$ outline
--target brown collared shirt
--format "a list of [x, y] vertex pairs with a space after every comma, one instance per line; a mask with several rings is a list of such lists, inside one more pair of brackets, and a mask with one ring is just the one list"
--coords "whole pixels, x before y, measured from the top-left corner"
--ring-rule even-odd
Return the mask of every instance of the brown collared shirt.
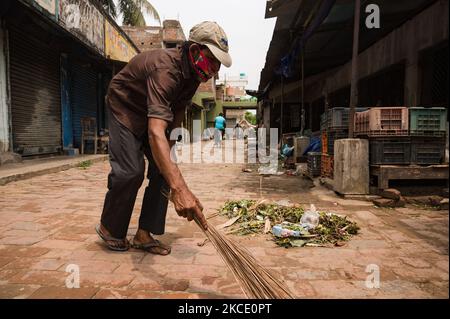
[[184, 112], [187, 105], [188, 106], [200, 83], [192, 73], [186, 50], [182, 48], [172, 48], [170, 49], [158, 49], [141, 53], [135, 56], [111, 81], [106, 98], [113, 115], [136, 136], [141, 137], [147, 131], [148, 117], [163, 119], [171, 126], [175, 113]]

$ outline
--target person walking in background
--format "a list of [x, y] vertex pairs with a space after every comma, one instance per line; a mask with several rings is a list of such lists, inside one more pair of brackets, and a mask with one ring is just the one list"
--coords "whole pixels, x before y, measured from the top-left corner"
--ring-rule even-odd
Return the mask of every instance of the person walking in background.
[[223, 113], [219, 113], [219, 114], [215, 119], [214, 121], [215, 125], [215, 137], [214, 146], [220, 146], [220, 144], [224, 134], [226, 125], [226, 121]]

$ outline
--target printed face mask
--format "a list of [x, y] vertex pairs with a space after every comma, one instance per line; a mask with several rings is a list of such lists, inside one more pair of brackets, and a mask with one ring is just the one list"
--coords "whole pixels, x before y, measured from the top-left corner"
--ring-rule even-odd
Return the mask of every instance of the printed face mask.
[[191, 52], [189, 53], [191, 58], [192, 63], [195, 71], [198, 75], [200, 79], [204, 82], [208, 81], [211, 76], [210, 75], [210, 62], [203, 53], [204, 52], [200, 51], [198, 56], [195, 60]]

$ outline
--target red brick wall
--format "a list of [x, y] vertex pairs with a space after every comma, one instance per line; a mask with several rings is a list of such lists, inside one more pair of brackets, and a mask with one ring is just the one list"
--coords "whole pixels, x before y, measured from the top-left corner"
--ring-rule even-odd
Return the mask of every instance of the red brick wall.
[[123, 26], [122, 28], [128, 35], [139, 49], [141, 52], [161, 48], [163, 47], [162, 42], [162, 29], [159, 27], [135, 27]]
[[179, 44], [183, 43], [186, 39], [183, 31], [180, 24], [177, 20], [165, 20], [163, 23], [163, 27], [152, 26], [148, 27], [137, 27], [123, 26], [122, 28], [128, 35], [140, 50], [142, 52], [165, 47], [169, 47], [169, 44]]
[[163, 41], [166, 42], [182, 42], [186, 40], [184, 33], [180, 24], [179, 21], [175, 20], [167, 20], [163, 21]]

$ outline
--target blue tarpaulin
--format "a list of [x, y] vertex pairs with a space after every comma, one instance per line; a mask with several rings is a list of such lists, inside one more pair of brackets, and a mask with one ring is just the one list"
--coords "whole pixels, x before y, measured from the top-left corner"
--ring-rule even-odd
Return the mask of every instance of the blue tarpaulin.
[[319, 137], [312, 137], [310, 141], [310, 143], [308, 147], [307, 147], [302, 155], [307, 155], [308, 152], [321, 152], [321, 138]]

